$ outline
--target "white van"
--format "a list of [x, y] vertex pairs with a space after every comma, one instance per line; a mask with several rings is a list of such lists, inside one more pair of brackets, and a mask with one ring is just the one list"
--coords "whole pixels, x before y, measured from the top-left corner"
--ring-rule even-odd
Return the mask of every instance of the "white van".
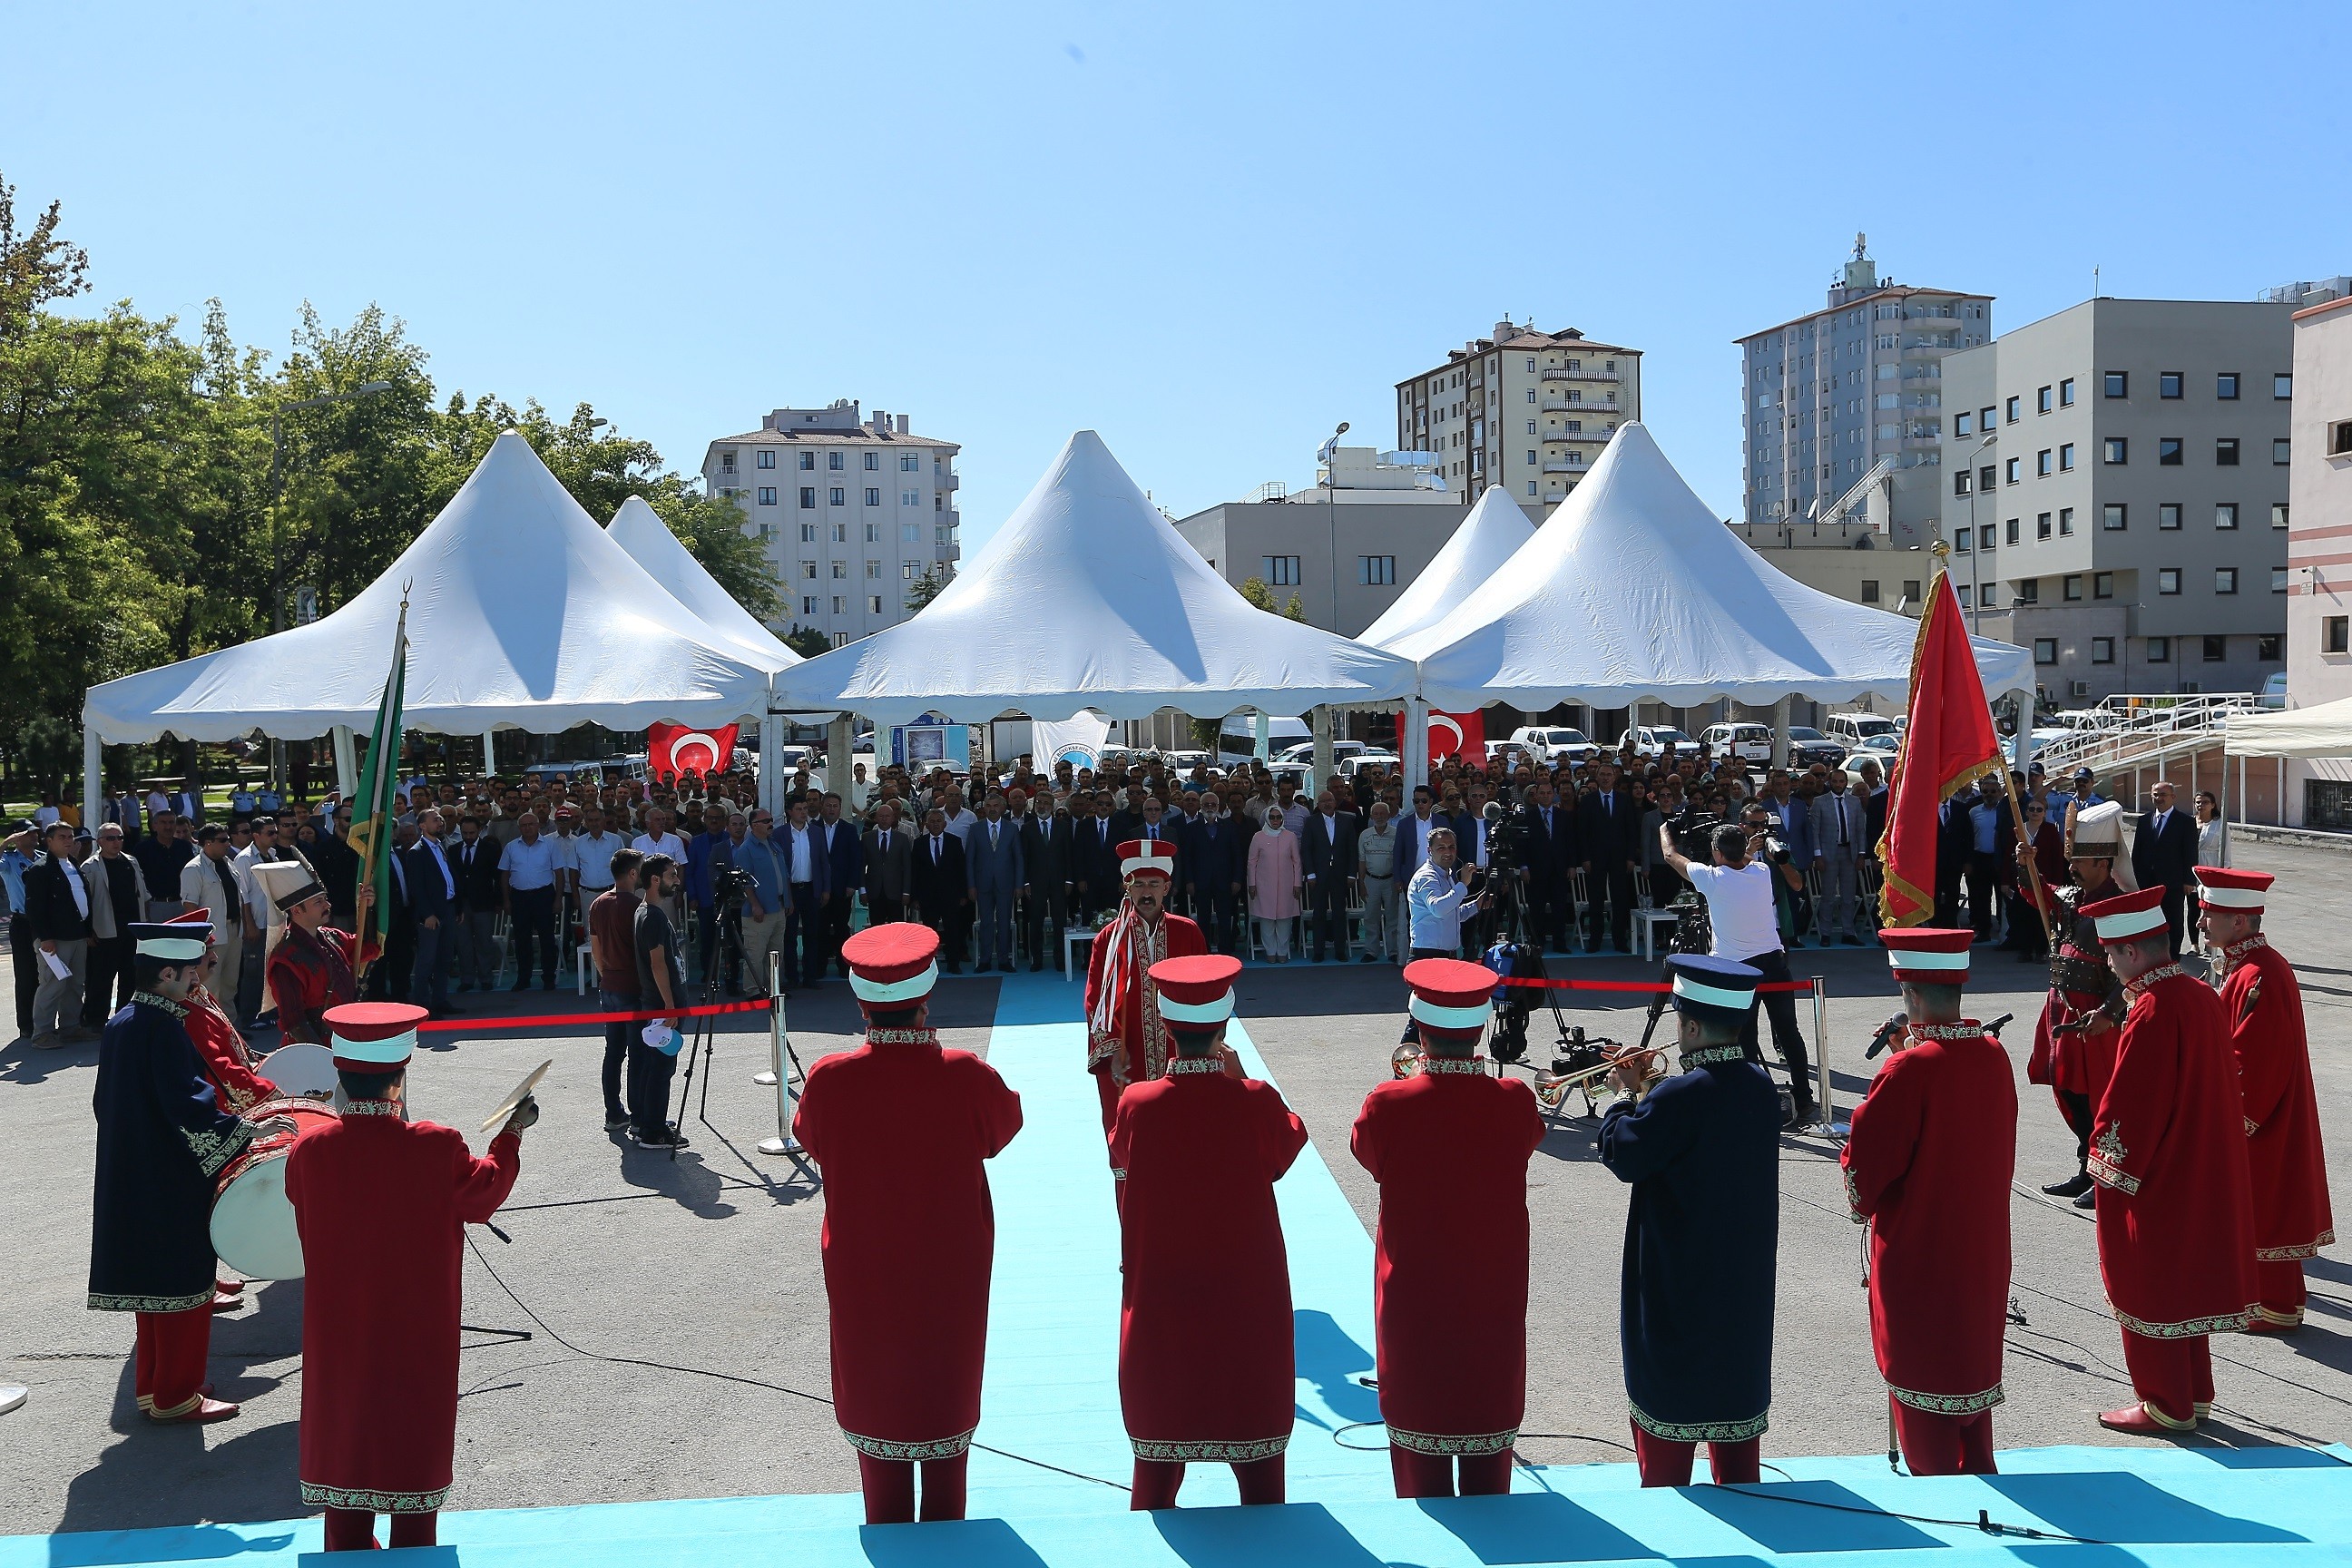
[[1893, 718], [1866, 712], [1851, 711], [1830, 715], [1822, 727], [1827, 736], [1853, 749], [1877, 736], [1899, 736], [1901, 727]]

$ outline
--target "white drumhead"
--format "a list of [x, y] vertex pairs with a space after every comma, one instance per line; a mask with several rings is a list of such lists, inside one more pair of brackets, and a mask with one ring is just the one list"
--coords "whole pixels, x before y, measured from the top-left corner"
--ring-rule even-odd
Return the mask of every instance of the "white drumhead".
[[284, 1047], [266, 1057], [258, 1069], [277, 1086], [281, 1096], [332, 1095], [340, 1082], [330, 1047], [312, 1044], [296, 1044]]
[[244, 1278], [268, 1280], [299, 1279], [304, 1274], [304, 1261], [295, 1214], [285, 1190], [286, 1153], [283, 1149], [257, 1159], [218, 1194], [213, 1208], [210, 1229], [214, 1251], [223, 1263]]

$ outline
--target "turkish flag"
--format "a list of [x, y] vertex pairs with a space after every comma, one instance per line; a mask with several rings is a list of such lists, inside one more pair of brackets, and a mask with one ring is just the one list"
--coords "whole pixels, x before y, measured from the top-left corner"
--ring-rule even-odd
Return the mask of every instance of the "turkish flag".
[[[1428, 714], [1428, 760], [1433, 765], [1452, 755], [1478, 762], [1484, 760], [1486, 742], [1482, 712], [1449, 713], [1433, 710]], [[1406, 732], [1405, 720], [1401, 713], [1397, 730], [1401, 738]]]
[[1939, 563], [1914, 647], [1908, 725], [1893, 774], [1880, 855], [1884, 868], [1881, 916], [1889, 927], [1922, 925], [1933, 917], [1939, 808], [1951, 797], [1992, 772], [2006, 783], [2008, 775], [1961, 609]]
[[648, 729], [648, 769], [657, 780], [673, 781], [683, 773], [693, 772], [707, 777], [724, 773], [730, 764], [739, 734], [738, 724], [699, 730], [676, 724], [653, 724]]

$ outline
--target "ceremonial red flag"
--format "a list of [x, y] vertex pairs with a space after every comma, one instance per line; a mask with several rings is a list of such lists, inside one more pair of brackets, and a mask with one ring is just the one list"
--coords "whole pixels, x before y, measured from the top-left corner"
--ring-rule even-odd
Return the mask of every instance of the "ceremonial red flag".
[[657, 779], [673, 782], [680, 773], [690, 771], [709, 777], [727, 771], [740, 733], [738, 724], [699, 730], [676, 724], [655, 724], [648, 727], [648, 771]]
[[[1427, 743], [1429, 763], [1433, 765], [1452, 755], [1483, 762], [1486, 743], [1482, 711], [1450, 713], [1433, 710], [1428, 713]], [[1406, 721], [1401, 712], [1398, 721], [1398, 733], [1401, 739], [1406, 734]]]
[[1990, 772], [2007, 773], [1960, 606], [1939, 561], [1929, 586], [1913, 655], [1908, 725], [1893, 774], [1880, 856], [1884, 871], [1880, 908], [1884, 923], [1896, 928], [1922, 924], [1933, 915], [1938, 807], [1951, 796]]

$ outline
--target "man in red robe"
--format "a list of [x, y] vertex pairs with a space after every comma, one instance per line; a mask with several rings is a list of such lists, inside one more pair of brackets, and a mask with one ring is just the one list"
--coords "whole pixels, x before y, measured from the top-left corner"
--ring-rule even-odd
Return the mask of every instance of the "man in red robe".
[[[1508, 1492], [1516, 1438], [1525, 1410], [1529, 1228], [1526, 1194], [1528, 1164], [1547, 1130], [1533, 1094], [1521, 1079], [1492, 1076], [1476, 1052], [1498, 976], [1484, 964], [1433, 957], [1413, 962], [1402, 971], [1423, 1054], [1417, 1075], [1378, 1084], [1367, 1097], [1351, 1133], [1351, 1152], [1381, 1186], [1375, 1266], [1378, 1385], [1397, 1494], [1402, 1498], [1456, 1495], [1474, 1495]], [[1475, 1319], [1475, 1333], [1444, 1330]]]
[[2250, 1332], [2284, 1333], [2302, 1324], [2306, 1297], [2303, 1262], [2334, 1241], [2332, 1214], [2299, 983], [2289, 962], [2269, 943], [2261, 928], [2272, 874], [2199, 866], [2203, 911], [2200, 924], [2223, 969], [2221, 997], [2229, 1024], [2242, 1098], [2260, 1300]]
[[922, 1520], [964, 1518], [968, 1451], [980, 1415], [993, 1246], [992, 1210], [985, 1165], [1022, 1128], [1021, 1100], [986, 1062], [970, 1052], [943, 1048], [928, 1023], [928, 998], [938, 979], [939, 933], [925, 925], [893, 921], [857, 931], [841, 948], [868, 1029], [863, 1047], [826, 1057], [810, 1068], [793, 1124], [795, 1136], [824, 1172], [825, 1211], [820, 1247], [830, 1313], [833, 1390], [839, 1428], [856, 1453], [868, 1523], [909, 1522], [917, 1518], [917, 1465], [920, 1465]]
[[1174, 1506], [1189, 1461], [1224, 1462], [1233, 1467], [1244, 1505], [1285, 1500], [1285, 1458], [1296, 1409], [1293, 1319], [1286, 1258], [1273, 1186], [1307, 1142], [1306, 1129], [1272, 1085], [1247, 1079], [1223, 1039], [1239, 959], [1206, 954], [1161, 961], [1148, 973], [1175, 1050], [1163, 1073], [1122, 1093], [1109, 1139], [1114, 1174], [1122, 1182], [1122, 1307], [1118, 1373], [1123, 1412], [1135, 1457], [1131, 1507], [1149, 1510]]
[[[277, 1084], [257, 1071], [245, 1037], [208, 988], [218, 965], [218, 949], [207, 910], [200, 906], [166, 923], [203, 928], [206, 947], [184, 1001], [188, 1012], [182, 1022], [198, 1053], [206, 1078], [214, 1087], [217, 1105], [240, 1117], [252, 1106], [281, 1097]], [[223, 1274], [215, 1278], [215, 1310], [234, 1310], [245, 1289], [246, 1281]]]
[[1967, 930], [1888, 928], [1879, 933], [1901, 992], [1908, 1026], [1857, 1108], [1841, 1161], [1853, 1220], [1870, 1226], [1869, 1297], [1874, 1350], [1885, 1384], [1902, 1453], [1914, 1475], [1994, 1474], [1991, 1407], [2002, 1402], [2001, 1368], [2011, 1262], [2009, 1206], [2015, 1152], [2017, 1099], [2008, 1056], [1999, 1041], [1959, 1014], [1974, 933]]
[[[2086, 1209], [2094, 1204], [2088, 1164], [2090, 1136], [2097, 1104], [2112, 1069], [2125, 1005], [2119, 985], [2102, 955], [2093, 924], [2083, 913], [2084, 906], [2124, 891], [2112, 874], [2121, 847], [2122, 806], [2105, 801], [2088, 808], [2068, 804], [2063, 847], [2075, 885], [2054, 889], [2054, 942], [2050, 952], [2050, 982], [2028, 1066], [2028, 1081], [2048, 1087], [2077, 1144], [2078, 1172], [2041, 1188]], [[2032, 847], [2018, 847], [2021, 866]]]
[[1162, 1075], [1168, 1058], [1167, 1031], [1148, 973], [1161, 960], [1206, 953], [1208, 944], [1198, 924], [1188, 918], [1166, 912], [1165, 906], [1174, 870], [1174, 846], [1165, 841], [1138, 839], [1119, 846], [1126, 897], [1118, 918], [1097, 933], [1090, 947], [1084, 1005], [1088, 1026], [1087, 1070], [1097, 1076], [1104, 1129], [1108, 1132], [1123, 1089], [1130, 1084], [1155, 1080]]
[[404, 1074], [425, 1009], [401, 1004], [361, 1003], [333, 1008], [324, 1019], [348, 1107], [340, 1120], [303, 1133], [289, 1156], [285, 1180], [304, 1255], [303, 1372], [299, 1465], [302, 1501], [323, 1509], [326, 1551], [373, 1548], [375, 1513], [390, 1512], [392, 1547], [436, 1545], [437, 1513], [451, 1490], [457, 1408], [463, 1226], [489, 1220], [519, 1177], [519, 1133], [537, 1121], [537, 1105], [526, 1097], [491, 1142], [488, 1158], [475, 1158], [456, 1129], [404, 1119]]
[[325, 926], [331, 900], [304, 863], [295, 862], [283, 867], [261, 868], [275, 901], [285, 917], [267, 960], [266, 977], [278, 1013], [284, 1043], [324, 1044], [327, 1038], [326, 1012], [358, 999], [356, 972], [380, 952], [372, 921], [374, 891], [372, 882], [362, 881], [356, 894], [356, 921], [365, 938]]
[[2194, 1429], [2214, 1398], [2209, 1335], [2243, 1330], [2258, 1301], [2242, 1102], [2223, 1004], [2210, 987], [2188, 975], [2171, 956], [2159, 886], [2101, 901], [2084, 908], [2128, 1000], [2115, 1065], [2095, 1116], [2089, 1171], [2097, 1187], [2097, 1227], [2102, 1276], [2122, 1331], [2126, 1364], [2140, 1403], [2099, 1415], [2108, 1428], [2146, 1436]]

